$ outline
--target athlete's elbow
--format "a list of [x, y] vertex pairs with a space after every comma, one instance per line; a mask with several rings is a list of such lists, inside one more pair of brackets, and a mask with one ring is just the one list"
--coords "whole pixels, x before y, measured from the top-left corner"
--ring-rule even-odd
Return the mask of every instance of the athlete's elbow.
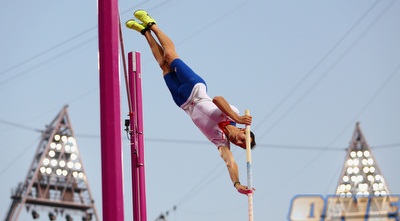
[[228, 168], [234, 168], [235, 164], [235, 161], [233, 157], [229, 157], [221, 155], [222, 159], [224, 160], [225, 164]]
[[225, 163], [228, 169], [230, 168], [234, 168], [235, 164], [235, 161], [229, 160], [227, 161], [225, 161]]

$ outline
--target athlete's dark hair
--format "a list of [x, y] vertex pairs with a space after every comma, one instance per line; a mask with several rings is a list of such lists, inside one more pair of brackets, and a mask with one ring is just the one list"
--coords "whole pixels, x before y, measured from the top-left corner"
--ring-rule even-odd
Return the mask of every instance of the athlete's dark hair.
[[251, 149], [254, 149], [256, 145], [255, 138], [255, 137], [254, 133], [250, 131], [251, 143]]

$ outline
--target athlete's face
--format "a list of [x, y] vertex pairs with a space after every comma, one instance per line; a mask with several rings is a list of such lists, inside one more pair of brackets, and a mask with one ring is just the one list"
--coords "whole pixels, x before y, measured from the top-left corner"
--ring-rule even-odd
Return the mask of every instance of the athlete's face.
[[237, 128], [237, 130], [235, 130], [235, 133], [230, 135], [229, 138], [230, 141], [234, 144], [240, 147], [245, 148], [246, 148], [246, 144], [245, 140], [246, 138], [245, 133], [245, 129], [243, 128]]

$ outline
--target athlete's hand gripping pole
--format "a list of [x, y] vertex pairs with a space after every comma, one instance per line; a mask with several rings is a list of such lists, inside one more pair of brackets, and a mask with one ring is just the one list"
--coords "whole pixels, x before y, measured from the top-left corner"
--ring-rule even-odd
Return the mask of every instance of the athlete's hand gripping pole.
[[[248, 215], [249, 221], [253, 221], [253, 195], [252, 174], [251, 165], [252, 161], [251, 156], [251, 146], [250, 129], [250, 125], [246, 125], [245, 131], [246, 137], [246, 153], [247, 173], [247, 182], [248, 190], [252, 190], [247, 194], [248, 198]], [[250, 111], [249, 110], [245, 110], [245, 115], [250, 115]]]

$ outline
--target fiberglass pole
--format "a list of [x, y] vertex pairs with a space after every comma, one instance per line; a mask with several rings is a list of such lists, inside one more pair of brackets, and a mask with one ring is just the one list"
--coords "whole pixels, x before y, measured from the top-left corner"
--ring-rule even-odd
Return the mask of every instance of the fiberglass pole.
[[[249, 221], [253, 221], [253, 196], [252, 187], [253, 189], [252, 180], [252, 173], [251, 166], [252, 162], [251, 155], [251, 150], [250, 125], [246, 125], [245, 131], [246, 133], [246, 154], [247, 174], [247, 181], [248, 189], [252, 191], [251, 192], [247, 194], [248, 198], [248, 219]], [[250, 115], [250, 111], [249, 110], [245, 110], [245, 115]]]

